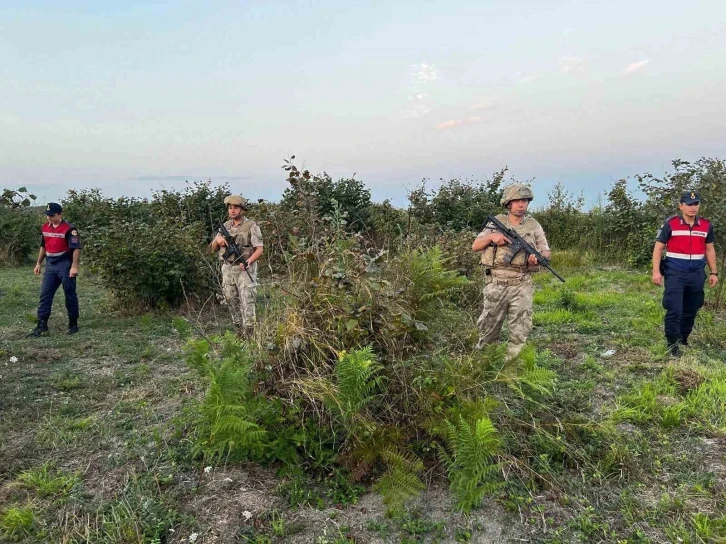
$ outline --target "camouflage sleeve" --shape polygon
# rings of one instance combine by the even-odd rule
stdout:
[[[534,231],[535,241],[535,248],[540,252],[546,251],[550,251],[550,248],[544,232],[543,228],[538,224]]]
[[[488,228],[484,228],[477,236],[477,238],[485,236],[491,234],[495,232],[495,229]]]
[[[259,226],[256,224],[250,229],[251,241],[251,245],[254,247],[260,247],[264,245],[261,231]]]

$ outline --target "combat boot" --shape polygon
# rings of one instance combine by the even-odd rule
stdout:
[[[681,352],[679,348],[679,338],[667,338],[668,350],[671,356],[676,358],[681,356]]]
[[[79,332],[78,321],[77,323],[77,318],[69,318],[69,323],[68,327],[67,334],[71,335]]]
[[[37,324],[35,328],[31,332],[29,336],[34,337],[40,337],[43,332],[48,332],[47,318],[38,318]]]

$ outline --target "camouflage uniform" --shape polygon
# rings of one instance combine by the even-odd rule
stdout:
[[[236,327],[249,331],[253,328],[256,320],[256,310],[257,262],[252,263],[248,270],[249,274],[240,268],[239,263],[224,262],[225,247],[221,247],[218,252],[222,262],[222,284],[224,296],[229,306],[233,322]],[[261,231],[257,223],[245,217],[242,222],[235,226],[232,220],[228,220],[224,225],[235,240],[245,259],[248,259],[256,247],[261,247],[263,243]]]
[[[520,252],[508,263],[512,253],[511,245],[507,244],[502,246],[490,246],[484,249],[481,260],[487,269],[485,278],[483,310],[477,322],[480,330],[479,348],[499,340],[505,317],[507,321],[509,335],[508,358],[517,357],[532,330],[532,312],[534,288],[531,274],[539,270],[539,266],[528,266],[524,253]],[[516,226],[511,224],[507,214],[501,214],[496,217],[505,225],[514,230],[539,252],[550,251],[542,226],[533,218],[525,215],[521,224]],[[505,196],[502,200],[503,206],[518,197],[515,191],[505,191]],[[477,236],[484,236],[496,231],[492,229],[485,229]]]

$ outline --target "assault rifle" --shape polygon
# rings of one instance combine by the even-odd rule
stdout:
[[[249,264],[238,247],[233,236],[229,232],[223,223],[220,223],[216,233],[225,238],[226,244],[223,257],[226,262],[231,262],[231,264],[236,264],[240,261],[245,267],[245,271],[252,282],[255,283],[248,269],[249,268]],[[230,257],[232,257],[233,261],[229,261]]]
[[[511,255],[508,260],[507,264],[511,264],[512,259],[520,252],[523,251],[525,255],[525,262],[527,262],[529,255],[534,255],[537,260],[539,265],[544,267],[557,277],[562,283],[566,280],[556,272],[551,266],[549,260],[539,252],[526,241],[513,229],[509,228],[502,223],[495,216],[488,215],[482,229],[489,228],[498,231],[502,234],[509,240],[512,251]]]

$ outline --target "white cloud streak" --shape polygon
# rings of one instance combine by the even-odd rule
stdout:
[[[482,118],[479,116],[475,116],[465,119],[459,119],[446,121],[438,124],[436,129],[443,130],[468,125],[481,122]]]
[[[411,65],[414,82],[408,88],[410,94],[407,99],[413,103],[404,113],[404,118],[416,118],[424,116],[432,111],[432,103],[429,93],[425,92],[423,88],[431,82],[438,78],[438,71],[435,66],[426,62]]]
[[[623,75],[628,75],[640,70],[650,63],[650,59],[644,59],[630,64],[623,70]]]
[[[560,36],[558,41],[560,45],[569,45],[570,43],[570,37],[573,32],[574,32],[574,28],[569,27],[564,30]]]
[[[438,71],[434,65],[424,62],[420,62],[422,63],[411,65],[412,69],[413,67],[414,77],[419,81],[424,82],[435,81],[438,77]]]

